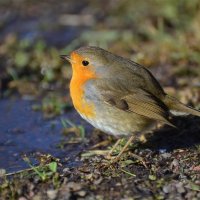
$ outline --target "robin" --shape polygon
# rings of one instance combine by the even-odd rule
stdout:
[[[116,136],[129,136],[130,138],[119,154],[115,157],[115,161],[117,161],[135,137],[149,130],[159,122],[175,127],[170,120],[171,116],[176,115],[185,115],[190,114],[200,116],[200,111],[185,105],[175,98],[165,93],[161,86],[148,69],[141,65],[130,60],[111,53],[101,48],[87,46],[89,47],[82,47],[72,52],[70,56],[62,55],[61,58],[69,61],[72,66],[72,78],[70,84],[70,92],[74,107],[82,117],[96,128],[109,134]],[[120,138],[113,147],[109,154],[110,155],[119,143]]]

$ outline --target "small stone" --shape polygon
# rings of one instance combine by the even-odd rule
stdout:
[[[171,157],[171,153],[165,153],[161,154],[162,157],[166,159],[166,158],[170,158]]]
[[[64,168],[63,171],[64,173],[69,172],[70,172],[70,169],[68,168]]]
[[[179,166],[179,163],[177,159],[174,159],[171,164],[170,167],[172,169],[178,170]]]
[[[171,185],[165,185],[163,188],[163,192],[166,193],[170,193],[172,190]]]
[[[179,182],[181,183],[177,183],[176,186],[176,188],[178,193],[184,193],[185,192],[185,188],[183,187],[183,183]]]
[[[42,200],[43,199],[41,194],[40,193],[36,195],[31,199],[34,200]]]
[[[6,172],[6,170],[2,168],[0,168],[0,177],[5,176]]]
[[[80,190],[82,191],[77,192],[77,193],[80,197],[84,197],[86,195],[86,191]]]
[[[119,181],[117,184],[116,182],[116,186],[121,186],[122,185]]]
[[[188,192],[185,196],[186,199],[194,199],[194,197],[195,193],[193,192]]]
[[[159,149],[159,153],[163,154],[166,153],[167,150],[165,149]]]
[[[28,200],[24,197],[19,197],[19,199],[17,200]]]
[[[200,171],[200,165],[192,167],[192,169],[190,170],[196,171]]]
[[[73,182],[69,182],[67,185],[68,187],[74,191],[79,191],[81,189],[81,185],[77,183]]]
[[[56,198],[57,194],[58,191],[56,190],[48,190],[47,193],[48,198],[52,200],[54,200]]]
[[[69,187],[65,184],[63,185],[59,188],[59,193],[57,199],[67,200],[70,199],[70,195],[71,196]]]
[[[103,179],[101,176],[100,178],[94,181],[94,184],[97,185],[101,183]]]

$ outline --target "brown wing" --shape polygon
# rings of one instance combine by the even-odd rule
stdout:
[[[169,120],[169,111],[166,105],[160,100],[151,94],[141,89],[139,89],[123,94],[120,90],[118,91],[114,90],[112,91],[106,92],[103,94],[105,103],[106,103],[117,108],[122,110],[126,112],[133,112],[146,117],[152,119],[162,122],[174,127],[174,126]]]

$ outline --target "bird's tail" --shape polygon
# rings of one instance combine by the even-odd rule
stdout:
[[[171,113],[174,115],[186,115],[191,114],[197,116],[199,116],[200,118],[200,111],[191,107],[185,105],[175,98],[169,95],[166,95],[164,101],[164,102],[168,107],[169,108]]]

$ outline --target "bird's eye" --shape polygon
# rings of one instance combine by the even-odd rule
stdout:
[[[82,61],[83,66],[85,66],[89,65],[89,62],[85,60]]]

